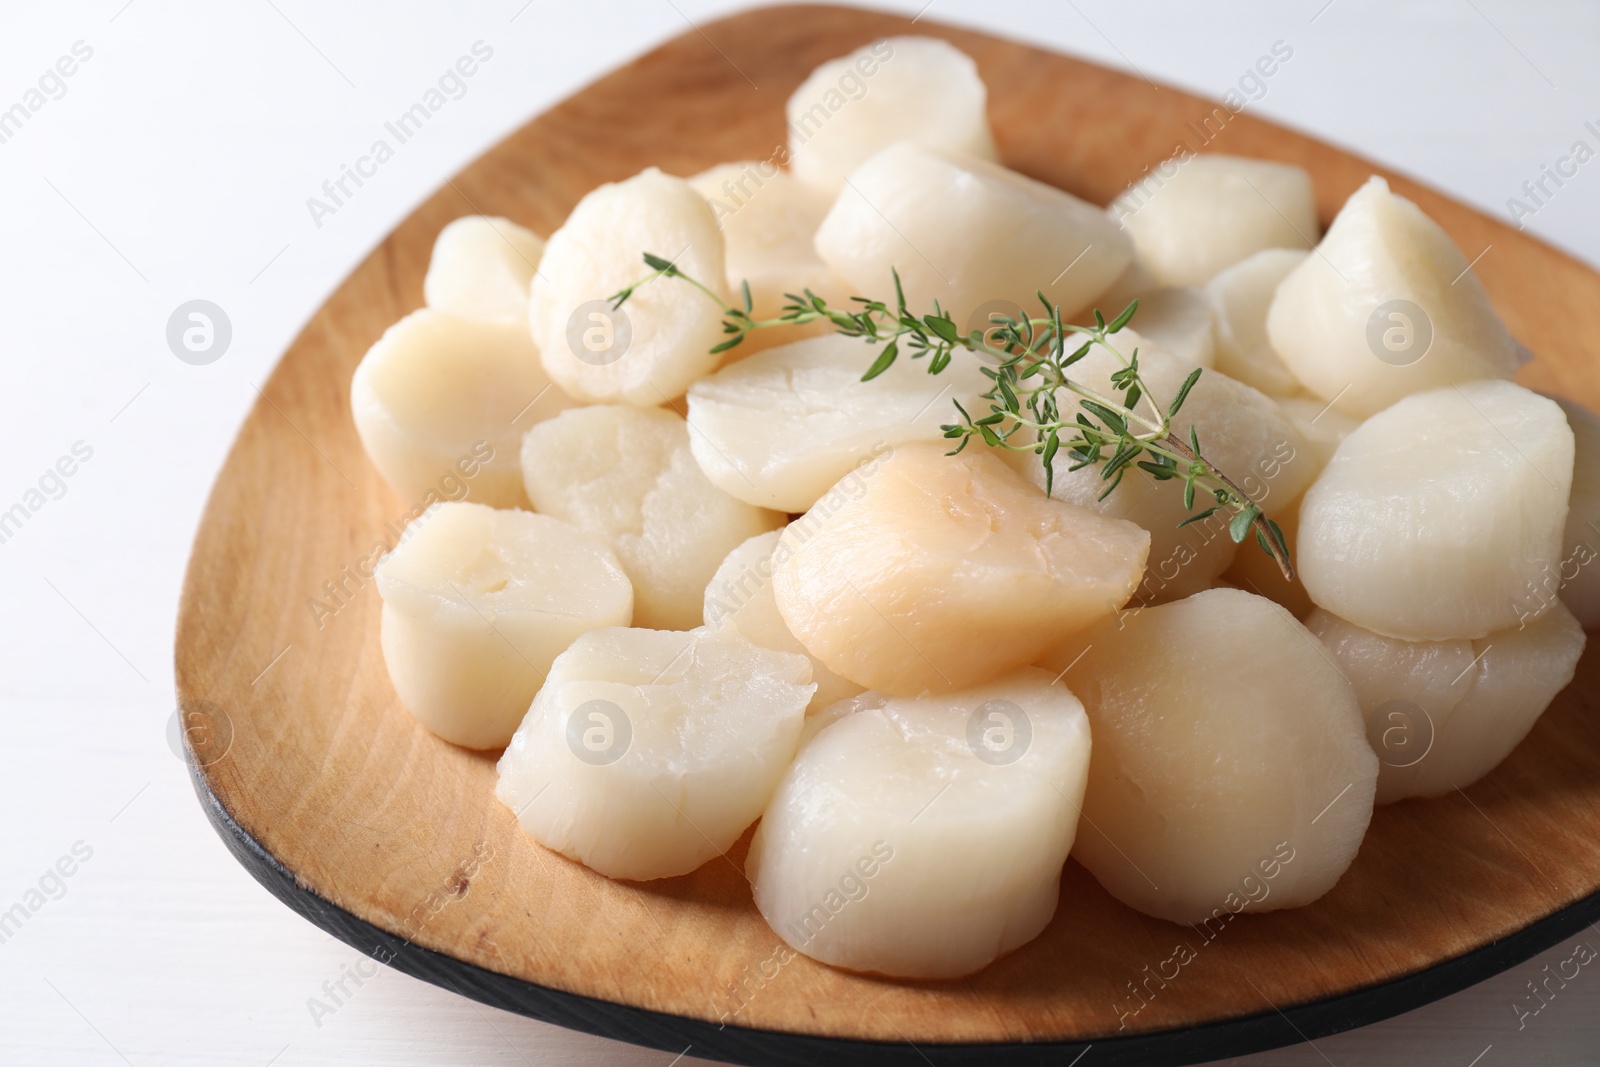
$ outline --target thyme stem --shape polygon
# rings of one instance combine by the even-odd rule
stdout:
[[[1181,480],[1188,517],[1179,526],[1203,520],[1220,511],[1229,512],[1229,536],[1238,543],[1252,534],[1260,547],[1274,558],[1287,581],[1295,577],[1283,531],[1242,488],[1204,456],[1193,424],[1185,438],[1173,430],[1174,420],[1203,371],[1196,367],[1165,408],[1157,403],[1139,369],[1137,347],[1125,356],[1109,339],[1127,325],[1139,307],[1136,299],[1108,324],[1097,309],[1093,326],[1062,323],[1060,308],[1039,293],[1046,317],[993,315],[989,329],[962,334],[936,300],[932,315],[910,314],[898,273],[894,273],[895,305],[858,296],[851,299],[860,310],[835,309],[809,289],[802,294],[785,294],[790,302],[776,319],[754,319],[749,284],[741,286],[741,306],[735,306],[664,258],[646,252],[644,259],[653,272],[610,297],[613,308],[620,308],[640,287],[662,277],[680,278],[698,289],[723,309],[725,340],[710,349],[715,354],[737,347],[752,331],[828,320],[840,334],[861,338],[881,351],[861,379],[866,382],[889,369],[904,349],[912,359],[926,359],[928,374],[938,374],[949,365],[957,348],[987,359],[982,372],[994,384],[983,396],[991,410],[976,418],[954,400],[961,422],[943,425],[945,439],[958,441],[952,455],[977,438],[992,447],[1040,454],[1048,493],[1053,491],[1056,457],[1064,447],[1075,471],[1094,465],[1108,484],[1100,499],[1114,491],[1131,465],[1157,481]],[[1099,346],[1121,365],[1110,376],[1115,398],[1070,377],[1066,370]],[[1204,490],[1217,504],[1194,512],[1196,490]],[[1077,399],[1064,411],[1056,395],[1064,391]],[[1067,337],[1086,339],[1069,353]],[[1154,417],[1140,413],[1141,399]],[[1024,444],[1010,441],[1022,432]]]

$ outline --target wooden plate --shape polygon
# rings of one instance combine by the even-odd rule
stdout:
[[[740,871],[744,846],[685,877],[645,885],[614,883],[533,844],[492,796],[494,760],[444,744],[416,725],[394,698],[381,657],[371,564],[412,513],[365,461],[347,407],[352,368],[385,327],[422,303],[421,283],[434,235],[454,216],[502,214],[549,234],[586,190],[653,164],[686,175],[721,160],[769,158],[784,141],[783,101],[812,67],[878,37],[912,30],[903,18],[840,8],[780,7],[748,12],[688,33],[610,75],[521,129],[430,198],[361,264],[294,341],[241,430],[205,512],[183,589],[175,658],[196,789],[224,840],[269,890],[322,927],[401,970],[503,1008],[676,1052],[762,1063],[1066,1062],[1092,1043],[1083,1063],[1178,1063],[1242,1053],[1371,1022],[1459,989],[1553,944],[1600,914],[1600,727],[1589,707],[1598,679],[1595,653],[1522,746],[1494,774],[1460,794],[1380,809],[1355,864],[1333,892],[1310,908],[1238,919],[1209,942],[1194,930],[1143,917],[1113,901],[1077,864],[1069,862],[1057,918],[1039,939],[965,982],[915,984],[853,976],[799,958],[774,968],[779,942],[756,913]],[[1323,223],[1369,174],[1384,169],[1277,126],[1096,66],[921,20],[913,30],[948,38],[975,58],[990,89],[992,121],[1007,164],[1102,204],[1179,146],[1292,161],[1314,173]],[[1539,355],[1524,380],[1595,405],[1600,393],[1586,348],[1600,332],[1597,276],[1567,257],[1414,182],[1387,175],[1454,236],[1476,269],[1512,330]],[[1176,971],[1169,961],[1181,943],[1196,957]]]

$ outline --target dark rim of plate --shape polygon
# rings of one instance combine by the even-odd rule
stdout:
[[[739,1064],[808,1067],[817,1063],[870,1067],[924,1067],[931,1065],[1050,1065],[1054,1067],[1173,1067],[1250,1054],[1324,1037],[1400,1015],[1478,983],[1532,957],[1600,919],[1600,891],[1583,898],[1505,938],[1402,977],[1313,1002],[1205,1025],[1077,1042],[950,1044],[891,1043],[762,1030],[672,1015],[556,990],[495,972],[419,946],[374,925],[320,897],[234,820],[185,749],[193,786],[212,825],[233,855],[258,882],[293,911],[357,950],[408,975],[488,1005],[578,1031],[674,1053]]]

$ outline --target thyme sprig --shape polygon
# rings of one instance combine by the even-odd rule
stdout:
[[[1158,404],[1140,370],[1137,346],[1124,355],[1113,340],[1138,311],[1137,299],[1109,322],[1096,308],[1093,327],[1064,323],[1060,308],[1039,292],[1042,317],[992,315],[988,329],[963,333],[935,300],[933,313],[920,316],[909,311],[898,272],[893,272],[895,304],[853,296],[856,311],[835,308],[809,289],[792,295],[776,319],[755,319],[748,283],[744,283],[736,306],[665,258],[647,253],[643,259],[653,272],[609,298],[614,309],[620,308],[639,287],[660,277],[678,278],[694,286],[723,308],[725,339],[710,350],[714,354],[730,351],[756,330],[826,321],[839,333],[882,348],[860,379],[867,382],[888,370],[902,354],[927,362],[927,373],[937,375],[950,365],[957,349],[973,353],[985,364],[979,369],[993,384],[981,395],[990,410],[975,416],[954,400],[961,421],[942,426],[946,439],[959,442],[949,454],[960,453],[975,437],[991,447],[1038,454],[1044,469],[1047,495],[1053,492],[1054,462],[1064,448],[1071,472],[1096,465],[1106,485],[1099,500],[1112,494],[1134,466],[1156,481],[1181,482],[1185,509],[1191,512],[1179,527],[1225,513],[1231,540],[1240,544],[1250,535],[1275,560],[1287,580],[1295,576],[1283,531],[1232,479],[1205,458],[1193,423],[1180,433],[1175,420],[1203,371],[1196,367],[1165,406]],[[1069,376],[1066,371],[1099,346],[1121,365],[1110,375],[1110,397]],[[1196,499],[1216,502],[1196,512]]]

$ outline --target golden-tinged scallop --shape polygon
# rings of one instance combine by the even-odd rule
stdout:
[[[951,458],[940,445],[912,444],[895,449],[872,469],[848,479],[786,528],[774,553],[773,584],[778,611],[807,651],[838,674],[865,687],[899,695],[960,688],[985,682],[1032,661],[1054,642],[1123,606],[1140,583],[1150,536],[1133,524],[1042,495],[991,454],[971,449]]]

